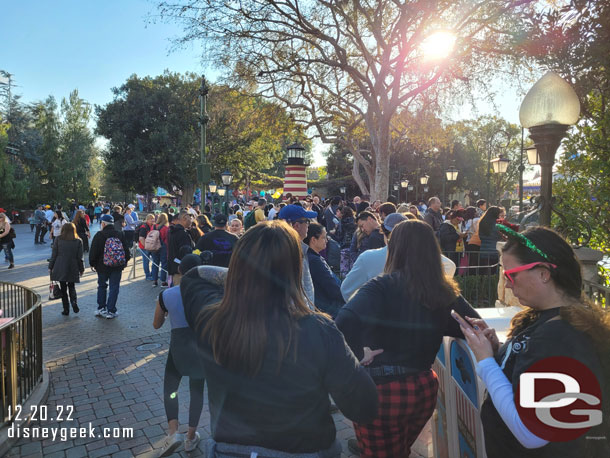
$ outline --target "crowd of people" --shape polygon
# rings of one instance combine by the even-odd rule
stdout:
[[[119,316],[116,306],[122,272],[136,250],[141,254],[146,281],[160,288],[152,325],[158,329],[169,319],[171,336],[163,393],[169,429],[161,457],[171,455],[183,444],[185,452],[194,450],[199,443],[198,422],[204,404],[203,391],[207,381],[212,433],[205,446],[208,456],[340,457],[341,451],[331,413],[334,404],[354,425],[357,439],[349,442],[350,451],[364,457],[408,457],[413,444],[434,411],[439,381],[431,368],[443,336],[465,338],[479,362],[476,369],[489,390],[481,412],[488,456],[582,457],[590,444],[582,438],[563,443],[549,442],[531,432],[519,418],[513,401],[521,373],[534,362],[555,355],[568,355],[586,364],[601,382],[610,375],[606,344],[610,335],[610,318],[582,296],[580,265],[570,245],[553,230],[541,227],[521,231],[506,221],[504,209],[482,201],[465,209],[456,200],[446,212],[435,196],[426,205],[368,202],[356,196],[350,203],[337,196],[323,201],[317,195],[301,200],[289,196],[284,202],[268,202],[263,198],[234,203],[221,213],[208,206],[165,207],[140,218],[132,205],[93,205],[93,215],[101,227],[89,243],[91,215],[76,207],[71,221],[60,208],[37,209],[35,243],[44,243],[43,227],[50,226],[54,243],[49,265],[52,279],[60,282],[65,315],[78,309],[75,286],[84,270],[83,253],[89,251],[89,265],[98,275],[96,316],[111,319]],[[473,253],[478,265],[497,266],[501,256],[496,247],[499,240],[506,241],[501,258],[507,285],[525,308],[512,321],[508,340],[503,344],[462,295],[454,276]],[[189,377],[190,397],[188,433],[179,434],[177,389],[183,377]],[[10,224],[0,213],[0,240],[9,238]],[[528,353],[517,350],[527,341]]]

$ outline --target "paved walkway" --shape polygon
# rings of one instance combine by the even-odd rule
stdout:
[[[21,439],[7,456],[16,457],[98,457],[102,456],[123,457],[158,457],[166,426],[166,421],[162,398],[164,368],[169,342],[169,327],[163,332],[152,329],[154,303],[160,288],[154,288],[144,278],[140,259],[137,266],[135,278],[131,276],[131,268],[124,271],[118,301],[119,317],[111,321],[92,316],[96,308],[96,276],[89,268],[77,286],[78,302],[82,312],[65,317],[61,315],[61,300],[48,302],[48,273],[46,260],[51,252],[49,245],[35,245],[28,225],[16,225],[15,270],[6,270],[0,259],[0,281],[20,283],[33,289],[43,297],[43,337],[44,359],[50,373],[50,394],[47,404],[50,421],[40,423],[41,427],[88,427],[90,423],[96,430],[93,437],[84,439],[52,440]],[[337,412],[333,416],[344,451],[343,457],[348,457],[347,440],[354,437],[351,422]],[[411,457],[427,457],[430,439],[430,428],[426,427],[415,446]],[[102,428],[132,428],[133,438],[109,438],[97,437]],[[186,425],[188,409],[188,383],[182,383],[178,394],[180,401],[180,422]],[[203,440],[209,436],[209,413],[206,401],[201,417],[199,430]],[[63,407],[65,416],[69,405],[74,406],[73,421],[52,421]],[[203,456],[201,447],[190,454],[178,451],[175,456]]]

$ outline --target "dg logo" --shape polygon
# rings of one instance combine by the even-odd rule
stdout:
[[[515,403],[520,417],[526,427],[537,436],[548,441],[561,442],[574,440],[584,434],[592,427],[602,423],[602,394],[599,382],[593,372],[586,366],[577,360],[567,357],[550,357],[537,362],[521,375],[515,397]]]

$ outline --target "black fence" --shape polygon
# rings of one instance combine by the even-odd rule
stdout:
[[[495,307],[495,303],[498,297],[497,289],[498,285],[500,268],[499,267],[498,253],[484,253],[473,251],[475,252],[443,252],[443,255],[452,260],[456,265],[456,270],[454,278],[458,283],[463,296],[473,307],[478,308]]]
[[[0,427],[12,421],[15,415],[16,405],[23,405],[42,380],[43,357],[42,350],[42,309],[40,296],[28,288],[10,283],[0,282],[0,310],[2,314],[0,318]]]

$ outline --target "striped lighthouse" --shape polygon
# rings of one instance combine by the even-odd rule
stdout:
[[[304,163],[305,148],[297,142],[287,147],[288,160],[285,166],[284,189],[283,187],[284,194],[289,193],[300,199],[304,199],[307,195],[307,186],[306,169],[308,165]]]

